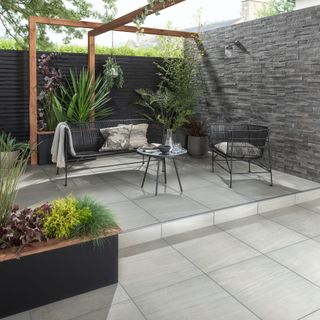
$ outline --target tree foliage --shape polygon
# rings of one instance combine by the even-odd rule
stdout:
[[[289,12],[293,10],[294,8],[294,1],[290,0],[269,0],[269,1],[262,9],[258,11],[258,17],[262,18],[263,17],[274,16],[283,13]]]
[[[116,0],[102,0],[106,11],[102,13],[95,11],[90,1],[86,0],[0,0],[0,22],[4,27],[7,35],[16,40],[19,46],[23,48],[27,47],[28,37],[28,20],[29,16],[44,16],[54,18],[58,18],[79,20],[91,18],[99,19],[104,22],[108,21],[114,16],[116,9]],[[77,28],[40,25],[37,28],[38,49],[50,49],[51,44],[48,35],[48,29],[64,34],[64,42],[68,44],[72,38],[82,38],[83,32],[81,29]]]

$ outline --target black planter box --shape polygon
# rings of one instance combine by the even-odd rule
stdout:
[[[52,133],[39,133],[38,136],[38,144],[37,148],[38,152],[38,164],[41,165],[50,164],[52,163],[51,158],[51,148],[53,140],[54,135],[53,131]]]
[[[93,290],[113,284],[118,282],[118,234],[104,238],[101,246],[97,246],[91,241],[74,244],[59,248],[47,251],[24,256],[19,259],[14,259],[0,261],[1,288],[0,299],[0,319],[4,317],[35,308],[50,303]]]

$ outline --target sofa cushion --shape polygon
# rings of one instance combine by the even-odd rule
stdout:
[[[130,131],[129,144],[129,149],[136,149],[143,146],[148,145],[147,134],[147,132],[149,124],[145,123],[140,123],[142,124],[135,124],[137,125],[132,124],[126,125],[120,124],[117,126],[121,127],[126,128]]]
[[[104,128],[100,129],[101,134],[102,134],[105,139],[105,141],[103,145],[100,149],[99,151],[123,150],[130,148],[129,147],[129,142],[130,132],[128,128],[119,126],[120,127],[116,127]]]
[[[233,146],[232,152],[232,156],[234,157],[249,158],[255,158],[261,156],[261,150],[257,147],[247,142],[236,142],[230,143],[226,142],[217,143],[214,147],[221,152],[227,155],[231,156],[231,147]]]

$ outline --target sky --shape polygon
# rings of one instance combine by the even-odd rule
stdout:
[[[154,15],[147,17],[144,26],[149,27],[166,28],[168,22],[171,22],[174,29],[182,30],[183,29],[197,26],[197,21],[196,17],[198,9],[202,10],[201,19],[203,23],[207,23],[221,21],[240,17],[240,12],[241,0],[186,0],[186,1],[164,10],[158,16]],[[118,10],[117,17],[121,16],[147,4],[147,0],[118,0],[117,3]],[[126,33],[114,32],[114,44],[119,45],[126,42],[130,39],[136,40],[136,35],[131,35]],[[97,44],[104,44],[108,45],[112,43],[111,36],[105,34],[96,38]],[[102,4],[100,0],[92,0],[91,2],[97,9],[102,8]],[[140,41],[148,40],[150,37],[144,35]]]
[[[182,30],[183,29],[193,27],[198,25],[196,18],[197,12],[200,9],[202,13],[201,16],[202,23],[208,23],[222,21],[240,17],[241,0],[185,0],[187,1],[175,5],[162,11],[159,16],[154,15],[148,16],[144,25],[145,27],[166,28],[168,22],[171,22],[174,29]],[[116,17],[119,17],[147,4],[147,0],[117,0],[118,11]],[[141,43],[149,40],[151,36],[141,36],[137,39],[137,35],[120,32],[114,32],[113,37],[113,43],[116,46],[126,43],[130,39],[136,42]],[[112,37],[110,33],[96,37],[96,43],[101,45],[110,46],[112,45]],[[103,9],[103,5],[101,0],[91,0],[90,3],[92,3],[95,9],[102,11]],[[58,43],[62,42],[62,37],[56,34],[50,33],[50,37],[53,41]],[[72,44],[81,44],[86,45],[88,39],[84,36],[83,40],[74,40]],[[0,25],[0,36],[4,35]]]

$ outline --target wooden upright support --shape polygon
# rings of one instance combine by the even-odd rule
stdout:
[[[92,34],[91,36],[88,32],[88,69],[94,81],[95,75],[95,38]]]
[[[37,140],[37,68],[36,45],[36,24],[34,18],[30,16],[29,21],[29,121],[30,139],[30,143],[34,151],[32,152],[31,157],[31,165],[37,164],[37,154],[36,150]]]

